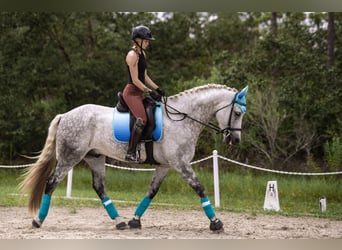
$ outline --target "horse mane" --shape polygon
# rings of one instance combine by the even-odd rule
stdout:
[[[186,95],[197,93],[201,91],[204,91],[210,89],[225,89],[229,91],[237,92],[237,89],[229,87],[225,85],[218,84],[212,83],[210,83],[208,84],[195,87],[192,88],[181,92],[175,95],[169,97],[169,99],[176,99],[181,96]]]

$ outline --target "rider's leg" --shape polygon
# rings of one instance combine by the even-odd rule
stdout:
[[[143,104],[143,98],[144,100],[143,92],[136,87],[132,84],[127,84],[123,92],[123,97],[132,114],[133,114],[136,119],[136,121],[131,132],[131,135],[128,148],[127,154],[125,158],[128,161],[137,163],[140,160],[136,153],[136,148],[139,141],[144,128],[147,122],[147,118],[145,108]]]
[[[135,123],[132,130],[128,148],[127,154],[125,158],[127,161],[139,163],[140,160],[136,152],[137,145],[139,141],[145,125],[142,119],[140,118],[138,118]]]

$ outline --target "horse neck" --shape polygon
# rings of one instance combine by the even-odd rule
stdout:
[[[203,122],[209,122],[217,110],[230,102],[233,94],[225,88],[219,85],[207,85],[211,87],[203,88],[196,88],[189,91],[184,92],[178,95],[172,97],[169,104],[177,109],[181,112],[185,113]]]

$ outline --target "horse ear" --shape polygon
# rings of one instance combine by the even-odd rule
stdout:
[[[248,91],[248,86],[247,86],[239,92],[236,96],[234,102],[234,103],[238,103],[237,104],[243,113],[246,113],[247,109],[246,111],[246,95]]]
[[[247,86],[241,90],[238,95],[238,98],[241,99],[246,96],[246,95],[248,91],[248,86]]]

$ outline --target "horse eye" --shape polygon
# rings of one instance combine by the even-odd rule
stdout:
[[[235,116],[239,117],[240,115],[241,117],[241,112],[239,111],[235,111]]]

